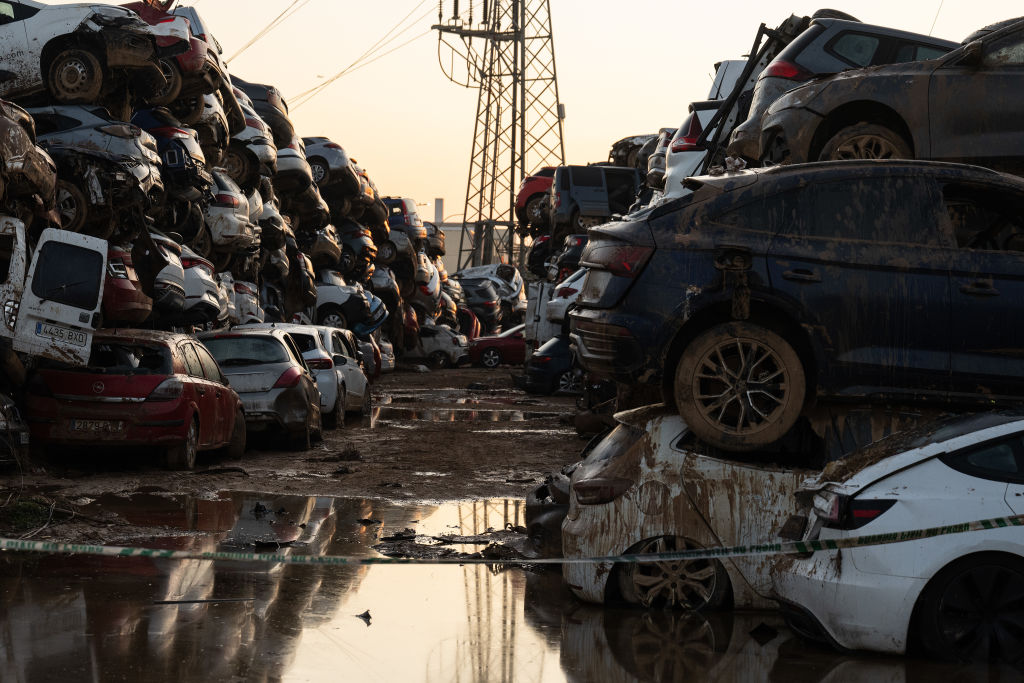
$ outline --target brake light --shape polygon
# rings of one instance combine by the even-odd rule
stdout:
[[[884,500],[880,499],[867,499],[863,500],[854,498],[848,503],[846,511],[841,520],[843,529],[856,529],[862,527],[880,516],[895,504],[895,499]]]
[[[585,244],[586,238],[580,236],[577,236],[569,238],[570,242],[570,246],[580,246]]]
[[[552,356],[540,355],[533,355],[530,360],[531,364],[540,365],[547,364],[552,360]]]
[[[180,128],[168,126],[151,129],[151,134],[155,134],[164,138],[175,139],[187,139],[192,137],[188,132]]]
[[[184,386],[181,380],[175,377],[172,377],[165,380],[154,389],[146,399],[148,401],[166,401],[175,400],[181,397],[183,393]]]
[[[200,268],[206,270],[212,277],[214,270],[212,263],[202,258],[184,258],[182,261],[183,268],[186,270],[192,268]]]
[[[247,117],[244,119],[246,126],[258,129],[263,131],[264,127],[262,120]]]
[[[303,374],[300,368],[296,366],[290,367],[282,374],[272,388],[291,388],[298,385]]]
[[[697,142],[704,131],[697,112],[692,112],[689,119],[689,124],[685,133],[673,142],[670,149],[672,153],[676,153],[688,151],[698,151],[703,148],[698,147]]]
[[[567,286],[559,289],[556,293],[556,297],[563,298],[567,298],[578,293],[579,290],[575,289],[577,288]]]
[[[566,267],[562,267],[559,271],[557,278],[558,281],[564,280],[573,272],[572,269]]]
[[[117,123],[97,127],[97,130],[104,133],[115,137],[124,138],[132,138],[139,137],[142,131],[141,128],[131,124],[123,123]]]
[[[420,289],[423,294],[427,296],[431,296],[431,291],[429,286],[427,285],[420,285]]]
[[[332,143],[326,143],[324,146],[329,149],[343,150],[342,146],[336,143],[330,142]]]
[[[234,290],[236,293],[253,296],[256,296],[256,292],[251,288],[246,285],[237,282],[234,286]]]
[[[556,209],[561,207],[562,203],[562,197],[561,193],[556,193],[555,196],[555,207]]]
[[[611,502],[622,495],[634,485],[631,480],[619,478],[595,478],[577,481],[572,487],[576,494],[577,502],[584,505],[606,504]]]
[[[803,81],[813,78],[813,74],[805,69],[794,63],[782,60],[783,61],[775,61],[767,66],[759,78],[774,77],[790,80]]]
[[[334,368],[334,364],[331,359],[321,358],[315,359],[307,359],[306,363],[309,368],[315,370],[329,370]]]
[[[240,201],[236,196],[228,194],[216,194],[214,200],[213,205],[217,207],[228,208],[238,208],[240,205]]]
[[[579,264],[606,270],[616,276],[634,278],[640,273],[654,251],[653,247],[625,244],[591,243],[585,251]]]
[[[481,305],[485,308],[494,308],[498,306],[497,302],[493,301],[484,301]]]

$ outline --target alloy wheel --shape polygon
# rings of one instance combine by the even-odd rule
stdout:
[[[874,135],[862,135],[851,138],[837,148],[831,156],[831,160],[887,159],[897,158],[901,156],[892,142],[880,136]]]
[[[765,423],[773,422],[786,405],[789,380],[785,365],[775,350],[753,339],[734,338],[726,340],[710,349],[699,362],[692,380],[692,390],[698,409],[706,420],[721,425],[738,434],[757,429]]]
[[[712,601],[718,587],[718,573],[712,560],[675,560],[662,562],[630,564],[626,567],[625,572],[627,598],[646,607],[656,606],[677,607],[688,609],[699,609]],[[693,549],[698,547],[684,538],[675,536],[666,536],[648,540],[635,549],[635,554],[657,554]]]
[[[501,356],[499,351],[493,348],[489,348],[481,353],[481,362],[484,367],[489,368],[494,368],[499,366],[501,362]]]
[[[1024,658],[1021,649],[1021,637],[1024,632],[1024,573],[1003,565],[981,564],[969,568],[953,578],[947,585],[940,598],[937,610],[937,627],[944,645],[959,659],[967,660],[1019,662]]]

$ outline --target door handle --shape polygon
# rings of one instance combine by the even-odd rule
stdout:
[[[999,295],[999,291],[993,287],[992,283],[987,281],[975,281],[961,285],[960,290],[963,293],[975,296],[995,296]]]
[[[784,271],[782,275],[783,279],[800,282],[821,282],[821,277],[817,272],[806,269],[797,269]]]

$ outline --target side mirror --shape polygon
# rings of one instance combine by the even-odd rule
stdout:
[[[333,363],[334,361],[335,366],[342,366],[347,365],[348,360],[346,356],[340,354],[336,354],[332,356]]]
[[[983,42],[980,40],[975,40],[965,46],[962,57],[958,64],[966,66],[978,66],[981,64],[983,55]]]

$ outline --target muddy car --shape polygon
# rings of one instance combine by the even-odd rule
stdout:
[[[315,322],[320,325],[349,329],[354,325],[367,319],[370,315],[370,307],[362,287],[347,284],[339,272],[329,268],[316,270],[316,285]]]
[[[161,170],[167,192],[174,197],[189,202],[198,203],[207,195],[213,184],[211,173],[195,130],[184,126],[165,108],[139,109],[132,117],[132,124],[140,127],[155,138],[158,152],[162,161]]]
[[[583,388],[583,373],[579,366],[568,336],[563,334],[554,336],[539,347],[526,361],[522,388],[530,393],[543,394],[579,394]]]
[[[379,262],[386,265],[394,262],[397,258],[414,259],[420,241],[427,239],[427,231],[422,220],[417,213],[415,201],[407,198],[384,197],[383,201],[388,209],[388,216],[387,221],[390,233],[388,240],[382,243],[377,244]]]
[[[844,159],[912,158],[970,163],[1020,175],[1024,173],[1024,151],[1019,120],[1022,103],[1015,87],[1024,58],[1024,21],[1016,21],[935,59],[850,71],[828,78],[817,80],[787,93],[770,107],[761,121],[760,158],[772,164]],[[992,102],[992,92],[1007,93],[1006,98]]]
[[[129,9],[101,4],[48,5],[30,0],[1,3],[0,14],[4,19],[0,29],[0,68],[15,75],[0,85],[0,94],[6,97],[23,97],[46,90],[58,103],[95,102],[103,95],[110,94],[127,84],[140,96],[147,98],[165,85],[158,59],[183,53],[189,46],[188,23],[177,21],[150,27]],[[171,39],[168,46],[158,47],[157,41],[164,38]]]
[[[517,192],[515,210],[516,218],[521,229],[529,227],[541,232],[548,227],[548,213],[547,209],[548,197],[555,169],[553,166],[546,166],[539,169],[531,175],[523,179]]]
[[[456,367],[469,362],[466,337],[443,325],[434,325],[431,320],[427,324],[420,326],[418,343],[414,349],[403,354],[403,359],[414,360],[425,360],[435,369]]]
[[[553,238],[559,240],[567,234],[580,232],[610,220],[613,214],[626,214],[644,182],[639,169],[599,165],[585,166],[563,166],[556,169],[550,191],[549,206],[550,224]]]
[[[920,162],[852,162],[781,167],[689,179],[690,194],[636,219],[594,229],[582,262],[590,268],[571,318],[572,334],[583,363],[591,372],[628,384],[661,387],[697,436],[718,447],[742,452],[780,440],[814,401],[846,399],[955,403],[1017,402],[1024,393],[1024,377],[1012,351],[1014,347],[1016,312],[1001,293],[1014,291],[1024,261],[1018,248],[1024,238],[1017,207],[1024,205],[1024,181],[978,167]],[[897,253],[901,268],[890,267]]]
[[[1002,521],[972,532],[945,535],[892,545],[815,551],[811,555],[780,557],[773,570],[775,593],[793,630],[802,636],[847,649],[902,653],[915,646],[930,659],[1007,663],[1019,668],[1021,661],[1019,603],[1024,590],[1024,544],[1019,526]],[[967,523],[1024,514],[1024,418],[1018,414],[986,413],[949,417],[882,440],[846,461],[833,462],[820,475],[804,481],[793,499],[802,503],[787,540],[838,542],[853,537],[896,534],[938,527],[954,529]]]
[[[246,188],[255,187],[262,175],[272,176],[276,173],[278,152],[273,140],[273,134],[266,122],[243,100],[240,104],[244,115],[244,128],[233,134],[222,161],[223,166],[229,175],[241,186]],[[237,90],[236,95],[245,95],[241,91]]]

